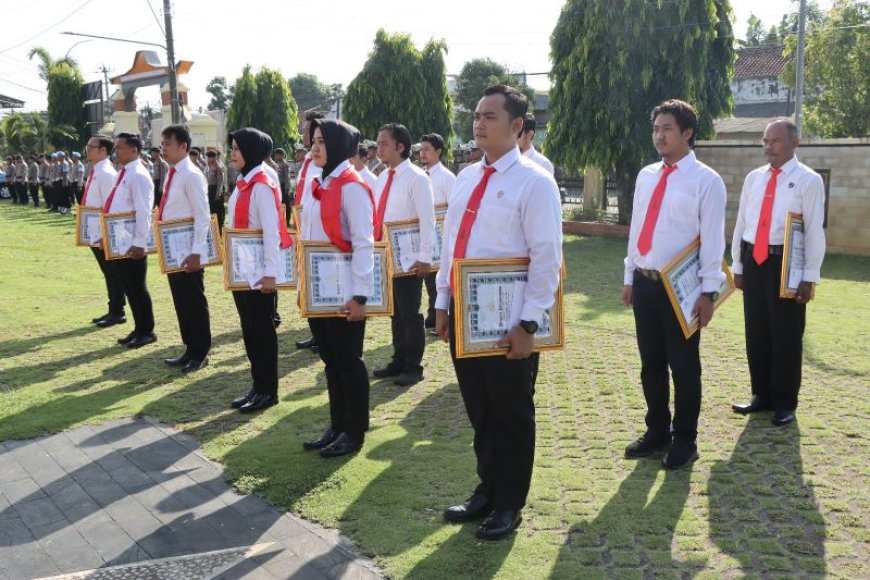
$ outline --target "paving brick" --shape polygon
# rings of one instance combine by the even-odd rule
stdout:
[[[0,526],[0,548],[20,546],[36,540],[31,531],[25,524],[19,516],[12,518],[5,518]]]
[[[42,534],[39,529],[35,530],[36,535],[40,538],[40,544],[55,564],[61,570],[68,570],[72,571],[93,569],[103,565],[104,561],[96,551],[82,536],[77,529],[71,526],[67,526],[57,530],[53,530],[49,533]]]
[[[54,503],[50,498],[44,497],[32,501],[15,504],[14,508],[18,513],[22,519],[32,530],[57,522],[67,522],[66,518],[63,513]]]
[[[0,463],[3,467],[0,471],[0,487],[7,483],[29,478],[28,473],[10,455],[6,455],[0,454]]]
[[[94,514],[100,517],[92,517],[77,523],[75,527],[92,548],[96,551],[105,562],[110,562],[114,565],[139,561],[148,558],[147,554],[124,529],[105,514]]]
[[[46,497],[46,494],[41,490],[39,485],[29,477],[6,483],[2,485],[2,491],[4,496],[9,503],[14,505],[24,502]]]
[[[57,490],[47,490],[52,500],[70,521],[76,521],[88,516],[99,511],[100,507],[82,487],[76,482],[70,478],[64,481]]]

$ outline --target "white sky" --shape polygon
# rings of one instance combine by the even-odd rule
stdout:
[[[419,47],[433,36],[447,40],[447,73],[457,74],[465,61],[478,57],[489,57],[508,66],[512,71],[545,72],[549,70],[549,38],[564,0],[477,2],[466,0],[444,0],[426,3],[409,0],[215,0],[211,2],[176,0],[172,3],[176,58],[195,62],[190,73],[180,79],[190,88],[189,99],[193,108],[207,105],[210,97],[203,89],[211,78],[222,74],[232,84],[246,63],[278,69],[288,78],[301,71],[316,74],[323,82],[348,84],[360,70],[370,52],[377,28],[410,33]],[[70,31],[164,44],[163,36],[147,0],[0,0],[0,93],[26,102],[26,110],[45,110],[46,104],[45,83],[38,76],[36,62],[27,59],[27,52],[34,46],[44,46],[57,59],[68,52],[78,61],[87,82],[101,79],[100,66],[109,67],[110,77],[128,71],[138,49],[157,50],[165,63],[166,55],[160,48],[92,39],[74,46],[83,39],[59,34]],[[779,22],[782,14],[797,9],[792,0],[732,0],[736,36],[743,37],[750,12],[761,18],[767,27]],[[136,92],[138,104],[159,105],[158,88],[142,88]],[[546,88],[549,83],[545,76],[528,78],[535,88]],[[162,0],[149,0],[162,25]],[[822,0],[822,6],[830,6],[830,0]]]

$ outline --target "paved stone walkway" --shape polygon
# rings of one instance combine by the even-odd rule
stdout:
[[[360,557],[345,537],[280,511],[255,496],[239,496],[226,484],[221,467],[205,458],[194,440],[152,420],[137,418],[111,422],[97,427],[85,427],[37,439],[0,443],[0,580],[44,578],[69,579],[273,579],[380,578],[380,574],[371,561]]]

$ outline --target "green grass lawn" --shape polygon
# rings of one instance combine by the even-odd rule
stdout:
[[[328,461],[301,450],[301,441],[320,432],[329,418],[322,365],[315,355],[294,350],[293,342],[309,335],[306,323],[298,316],[294,293],[281,295],[280,360],[280,404],[251,419],[228,410],[228,400],[247,391],[250,379],[236,311],[216,268],[205,275],[215,340],[209,368],[186,378],[167,368],[161,359],[180,353],[177,325],[167,285],[152,258],[149,278],[159,341],[134,352],[114,344],[132,325],[99,330],[88,321],[105,310],[104,283],[90,251],[73,246],[74,219],[5,203],[0,206],[0,439],[24,438],[124,416],[149,415],[179,427],[201,441],[207,455],[222,463],[238,491],[260,494],[277,505],[346,533],[393,578],[561,578],[818,577],[867,578],[870,574],[870,451],[868,437],[870,401],[870,258],[829,256],[808,315],[802,396],[798,424],[774,429],[766,416],[748,419],[732,414],[728,405],[749,395],[739,294],[721,308],[702,338],[704,397],[699,439],[700,460],[690,472],[665,473],[656,461],[629,461],[622,458],[623,447],[644,430],[644,409],[632,316],[619,305],[624,240],[566,237],[566,350],[543,355],[537,387],[538,433],[535,473],[524,522],[514,539],[486,544],[473,538],[473,526],[444,525],[442,508],[466,497],[476,484],[470,430],[445,344],[430,341],[424,362],[426,379],[408,390],[373,381],[371,403],[372,428],[359,456]],[[385,364],[391,354],[388,320],[370,321],[366,346],[369,369]]]

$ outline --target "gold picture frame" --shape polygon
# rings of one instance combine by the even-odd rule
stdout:
[[[699,322],[697,317],[691,317],[691,311],[701,294],[701,283],[697,275],[698,265],[700,258],[700,238],[696,238],[661,270],[661,279],[673,309],[686,339],[690,338],[699,328]],[[714,312],[735,290],[734,279],[728,263],[723,259],[721,267],[726,277],[719,289],[719,297],[714,303]]]
[[[400,250],[396,249],[403,246],[397,243],[399,237],[406,233],[414,236],[414,231],[419,239],[419,219],[390,222],[383,224],[384,240],[388,243],[390,262],[394,277],[416,276],[416,271],[404,269],[403,263],[407,264],[410,259],[412,265],[416,261],[416,257],[405,259]],[[435,246],[430,263],[432,273],[437,272],[440,266],[441,249],[443,241],[444,215],[437,215],[435,221]]]
[[[106,261],[107,260],[127,259],[126,250],[122,251],[123,246],[118,243],[118,234],[123,232],[123,237],[132,237],[129,226],[135,227],[136,211],[131,211],[111,214],[101,214],[102,243]],[[157,250],[153,227],[149,229],[149,237],[146,243],[145,254],[155,254]]]
[[[237,271],[237,264],[243,261],[247,263],[260,257],[263,240],[262,229],[224,228],[221,247],[221,258],[223,265],[223,278],[225,291],[251,291],[251,281]],[[292,246],[281,250],[284,255],[284,272],[282,276],[286,281],[276,283],[277,291],[283,291],[296,289],[298,281],[296,270],[296,237],[294,241]],[[238,254],[242,247],[247,248],[254,253],[244,260]]]
[[[176,256],[176,260],[171,260],[172,248],[165,247],[173,232],[182,229],[192,232],[194,222],[193,218],[180,219],[161,221],[155,221],[154,224],[158,258],[161,273],[166,274],[183,271],[179,263],[187,256]],[[211,213],[210,220],[209,235],[207,239],[207,244],[209,255],[201,258],[200,263],[202,268],[223,264],[222,244],[216,215]]]
[[[301,205],[292,205],[291,208],[291,222],[293,226],[293,231],[297,232],[301,231],[302,207]]]
[[[317,298],[320,294],[314,285],[319,276],[311,269],[320,268],[320,263],[332,268],[330,279],[336,284],[340,284],[335,275],[336,268],[350,268],[350,253],[344,252],[329,242],[320,242],[302,241],[299,245],[299,302],[302,316],[307,318],[330,317],[342,317],[338,310],[350,297],[345,298],[332,295],[319,300]],[[370,296],[366,308],[367,316],[393,316],[392,274],[387,243],[377,241],[374,245],[375,259],[375,274],[376,296]]]
[[[76,211],[75,238],[75,245],[78,247],[96,247],[90,241],[90,236],[91,228],[95,228],[100,231],[102,237],[102,228],[101,223],[102,207],[96,207],[79,206]]]
[[[516,282],[525,282],[528,274],[529,258],[502,258],[498,259],[456,259],[453,264],[453,288],[458,289],[458,296],[454,296],[454,306],[456,358],[467,358],[508,354],[509,348],[496,347],[495,343],[509,331],[519,314],[513,312],[513,294]],[[562,349],[565,345],[564,312],[564,287],[561,276],[553,305],[547,312],[544,322],[536,335],[533,350],[537,352]],[[501,308],[493,304],[486,306],[480,304],[480,289],[486,286],[496,286],[499,299],[511,300],[511,309]],[[482,307],[498,318],[490,323],[491,329],[483,329],[480,314]]]
[[[784,242],[782,259],[779,298],[795,299],[797,295],[797,289],[802,280],[793,276],[798,270],[803,271],[804,259],[804,222],[802,214],[794,212],[789,212],[786,217]],[[814,283],[812,294],[816,288]]]

